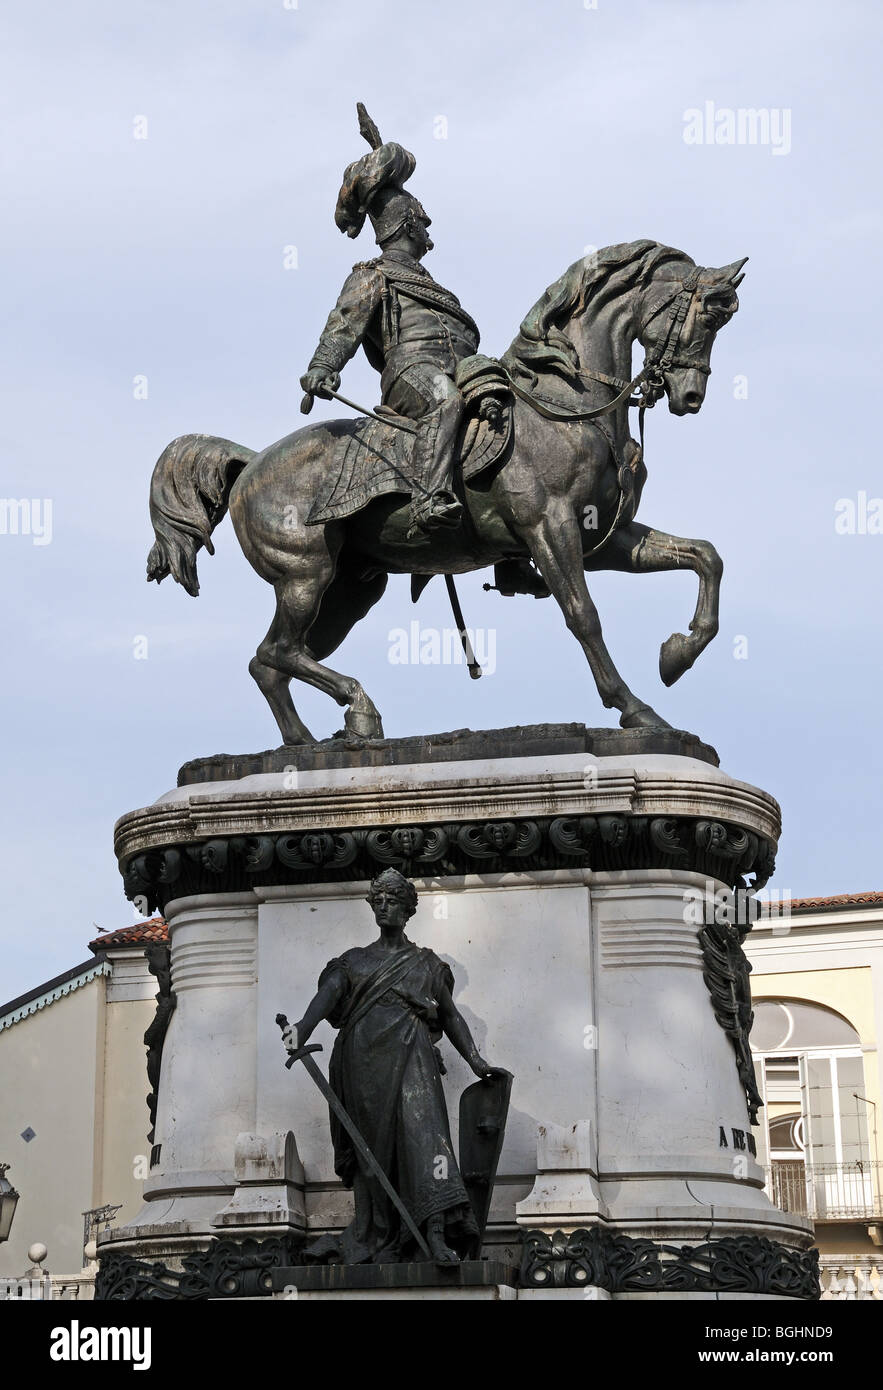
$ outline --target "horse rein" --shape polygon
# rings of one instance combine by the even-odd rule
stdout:
[[[641,443],[643,448],[643,414],[655,405],[664,392],[664,373],[672,368],[691,369],[710,376],[711,368],[677,356],[677,351],[683,326],[703,269],[697,265],[684,280],[679,282],[673,294],[657,307],[641,327],[639,338],[652,321],[667,308],[670,312],[664,337],[651,358],[646,356],[642,368],[630,382],[596,371],[578,368],[575,375],[605,384],[618,391],[614,399],[601,406],[582,412],[560,412],[550,408],[553,404],[520,387],[507,372],[513,392],[545,418],[565,422],[590,421],[613,412],[627,397],[629,406],[640,410]],[[631,396],[636,389],[641,393],[637,396]]]
[[[710,376],[710,367],[687,360],[677,355],[681,333],[703,269],[697,266],[680,282],[672,295],[658,306],[640,328],[639,337],[659,314],[668,308],[669,316],[662,342],[657,347],[652,357],[646,357],[642,368],[630,382],[597,371],[579,368],[574,374],[610,387],[619,393],[607,404],[587,411],[560,413],[550,408],[551,404],[520,387],[507,372],[512,391],[543,417],[558,422],[595,422],[604,435],[616,463],[616,451],[612,438],[600,421],[600,417],[610,414],[628,397],[628,407],[639,409],[639,431],[641,458],[644,452],[644,419],[646,410],[654,407],[665,391],[664,373],[672,368],[693,369]],[[596,553],[604,547],[619,527],[627,501],[627,491],[621,476],[627,465],[623,464],[616,467],[620,493],[614,519],[603,539],[588,552],[584,552],[585,558]],[[640,394],[632,396],[636,388]]]

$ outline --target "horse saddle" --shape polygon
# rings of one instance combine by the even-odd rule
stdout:
[[[422,480],[415,478],[413,464],[415,421],[402,418],[382,405],[377,412],[381,419],[369,418],[355,423],[336,439],[330,468],[308,516],[307,524],[319,524],[353,515],[379,496],[394,493],[410,495]],[[477,353],[459,362],[455,379],[465,403],[454,470],[467,482],[493,465],[504,454],[512,435],[512,398],[506,373],[497,361]]]

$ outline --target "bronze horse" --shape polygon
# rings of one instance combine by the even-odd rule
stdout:
[[[193,595],[197,595],[196,556],[228,509],[248,562],[276,589],[277,612],[248,669],[268,700],[285,745],[316,741],[297,714],[288,687],[293,676],[325,692],[346,708],[345,731],[356,737],[383,737],[380,714],[359,681],[323,664],[382,595],[390,572],[422,576],[471,572],[514,558],[533,562],[585,653],[604,706],[618,708],[622,727],[671,726],[628,688],[608,653],[584,573],[604,569],[635,573],[691,568],[699,578],[698,600],[688,634],[674,633],[661,645],[660,678],[669,686],[686,671],[716,634],[722,562],[710,542],[676,537],[633,521],[646,473],[639,445],[630,437],[628,411],[634,389],[645,408],[664,393],[674,415],[696,413],[703,403],[715,335],[737,309],[741,261],[720,269],[699,268],[686,254],[647,240],[607,248],[575,263],[547,290],[528,315],[503,360],[515,390],[512,439],[495,466],[461,486],[469,521],[456,530],[407,540],[409,498],[398,493],[377,497],[355,515],[317,525],[305,522],[335,454],[361,421],[327,421],[304,427],[258,453],[221,438],[190,434],[171,442],[156,464],[151,485],[151,515],[157,540],[148,557],[148,579],[162,580],[169,573]],[[631,381],[632,346],[637,340],[646,352],[643,370]]]

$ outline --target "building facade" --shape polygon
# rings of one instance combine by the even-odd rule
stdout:
[[[752,967],[752,995],[755,1015],[751,1036],[758,1086],[765,1102],[756,1136],[771,1199],[784,1210],[808,1215],[814,1221],[825,1297],[883,1297],[883,1153],[881,1149],[881,1086],[878,1041],[883,1034],[883,893],[870,892],[829,898],[792,900],[756,923],[745,945]]]
[[[0,1279],[17,1279],[32,1265],[26,1252],[36,1242],[48,1247],[45,1268],[58,1278],[75,1275],[88,1266],[83,1247],[105,1220],[128,1220],[137,1212],[149,1163],[147,1091],[144,1034],[156,1012],[157,979],[148,970],[145,948],[166,941],[166,924],[158,919],[106,934],[91,943],[91,958],[0,1008],[0,1150],[20,1197],[9,1240],[0,1245]]]

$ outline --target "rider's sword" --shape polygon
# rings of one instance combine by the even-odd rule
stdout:
[[[476,659],[466,629],[453,578],[446,574],[445,579],[454,617],[464,652],[470,677],[475,680],[481,677],[482,669]],[[417,434],[417,429],[388,416],[381,416],[371,409],[361,406],[329,388],[325,387],[321,395],[338,400],[343,404],[381,423],[390,425],[411,434]],[[397,470],[410,485],[426,494],[428,490],[415,479],[408,477]],[[303,398],[301,409],[309,408],[313,398],[312,393],[307,393]]]
[[[482,668],[477,660],[468,634],[453,577],[449,574],[445,574],[445,580],[454,618],[463,648],[469,674],[472,679],[479,679],[482,675]]]
[[[285,1064],[288,1069],[297,1061],[301,1061],[349,1136],[368,1169],[377,1180],[396,1209],[427,1262],[434,1259],[422,1234],[399,1196],[335,1093],[310,1054],[322,1050],[322,1045],[312,1044],[300,1048],[290,1054]],[[276,1022],[284,1032],[289,1026],[287,1017],[281,1013],[276,1015]]]

